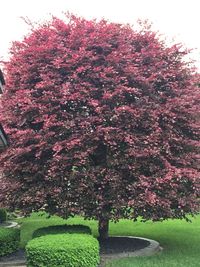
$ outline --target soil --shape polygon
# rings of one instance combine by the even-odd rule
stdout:
[[[26,261],[25,257],[25,253],[24,250],[21,249],[17,251],[10,254],[11,255],[0,257],[0,267],[9,267],[20,266],[24,266],[25,261]]]
[[[100,253],[101,255],[114,254],[128,252],[132,252],[144,248],[150,244],[148,241],[136,238],[122,237],[110,237],[106,240],[99,240],[100,246]]]

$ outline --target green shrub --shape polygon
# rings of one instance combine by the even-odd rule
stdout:
[[[48,267],[95,267],[99,264],[99,244],[97,240],[90,235],[84,234],[59,234],[55,235],[49,235],[43,236],[30,240],[26,246],[27,264],[28,267],[39,267],[43,266]]]
[[[42,236],[49,234],[57,234],[72,233],[89,234],[91,234],[91,230],[88,226],[82,225],[68,225],[64,224],[66,225],[53,225],[46,227],[40,228],[35,231],[32,236],[32,238],[34,238]]]
[[[0,257],[3,256],[7,255],[15,251],[19,248],[20,234],[20,229],[0,228]]]
[[[0,208],[0,223],[2,223],[6,221],[7,219],[7,212],[5,208]]]

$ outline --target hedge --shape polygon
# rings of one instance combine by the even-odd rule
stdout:
[[[0,208],[0,223],[2,223],[6,221],[7,221],[7,212],[5,208]]]
[[[84,234],[59,234],[55,235],[47,235],[36,238],[29,241],[26,247],[27,265],[29,267],[42,267],[40,266],[51,267],[96,267],[99,263],[99,243],[95,238],[90,235]]]
[[[20,230],[18,229],[0,228],[0,257],[7,255],[15,251],[19,248],[20,236]]]
[[[88,226],[82,225],[68,225],[64,224],[66,225],[53,225],[46,227],[40,228],[33,232],[32,238],[34,238],[42,236],[49,234],[59,234],[70,233],[91,234],[91,230]]]

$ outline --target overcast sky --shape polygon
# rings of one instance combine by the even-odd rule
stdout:
[[[34,21],[41,21],[48,20],[51,14],[62,17],[62,12],[69,11],[89,19],[94,18],[102,18],[102,17],[111,21],[134,24],[138,18],[150,20],[153,24],[155,29],[159,31],[166,36],[167,40],[171,41],[173,37],[177,42],[181,42],[187,47],[196,49],[192,56],[197,61],[196,65],[200,68],[200,0],[2,0],[0,8],[1,13],[0,18],[1,31],[0,54],[0,60],[8,59],[8,52],[12,41],[21,40],[28,32],[28,27],[20,17],[27,17]]]

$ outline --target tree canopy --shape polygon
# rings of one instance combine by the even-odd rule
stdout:
[[[169,218],[185,218],[187,214],[195,214],[199,209],[199,173],[198,169],[199,145],[199,108],[200,90],[196,85],[196,77],[192,69],[183,59],[187,52],[181,45],[168,46],[150,29],[135,30],[131,26],[101,21],[90,21],[70,15],[66,22],[55,17],[49,22],[32,29],[31,33],[21,42],[15,42],[11,50],[11,58],[5,67],[7,84],[1,102],[0,118],[9,137],[10,147],[0,155],[0,161],[3,172],[1,180],[0,198],[2,205],[22,210],[26,213],[43,208],[50,213],[66,217],[76,214],[81,214],[86,218],[94,218],[99,220],[99,234],[106,236],[109,220],[116,221],[120,218],[136,219],[139,215],[145,220],[163,220]]]

